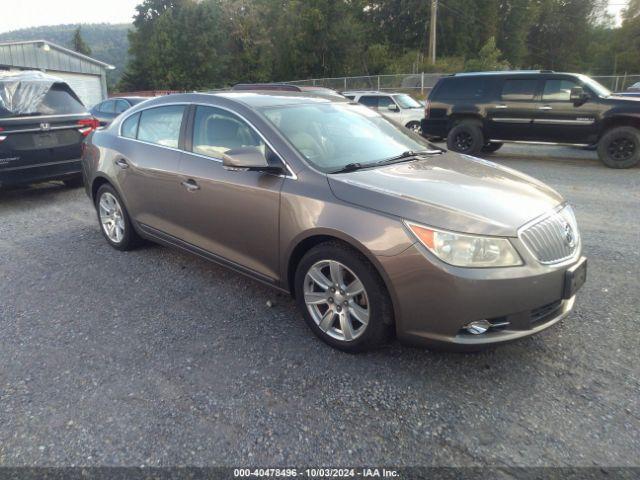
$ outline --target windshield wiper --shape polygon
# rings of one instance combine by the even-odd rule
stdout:
[[[440,150],[426,150],[416,151],[408,150],[399,155],[387,158],[376,162],[376,165],[383,165],[390,164],[413,159],[421,155],[427,154],[431,154],[440,153]]]
[[[361,163],[359,162],[350,163],[339,169],[330,172],[331,174],[352,172],[361,169],[397,163],[414,159],[421,155],[442,153],[442,150],[427,150],[415,151],[409,150],[398,155],[374,162]]]
[[[356,163],[350,163],[341,168],[337,170],[329,172],[332,173],[330,174],[352,172],[360,169],[369,167],[375,165],[374,163],[367,163],[363,164],[359,162],[354,162]]]

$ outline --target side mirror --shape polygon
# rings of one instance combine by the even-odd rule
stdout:
[[[574,103],[583,103],[588,99],[588,95],[585,93],[583,88],[578,86],[579,87],[573,87],[570,92],[570,101]]]
[[[396,112],[399,111],[399,107],[394,103],[392,103],[388,105],[387,109],[390,111]]]
[[[267,158],[261,149],[257,147],[242,147],[240,148],[232,149],[222,154],[223,162],[223,166],[228,169],[247,170],[270,171],[281,171],[281,168],[270,165]]]

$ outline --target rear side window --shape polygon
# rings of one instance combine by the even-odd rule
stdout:
[[[530,100],[534,99],[538,82],[536,79],[514,79],[512,80],[506,80],[503,85],[501,97],[504,100],[513,100],[517,101]]]
[[[130,107],[129,103],[123,100],[118,100],[116,101],[115,114],[119,114],[125,111]]]
[[[137,133],[140,115],[140,113],[136,113],[128,118],[122,123],[121,132],[122,136],[129,138],[137,138]]]
[[[378,108],[379,100],[377,96],[363,96],[357,101],[361,104],[371,108]]]
[[[576,82],[566,79],[560,79],[556,80],[546,80],[543,95],[543,100],[548,101],[569,101],[570,97],[571,89],[578,86]]]
[[[178,148],[181,125],[185,107],[183,106],[167,106],[152,108],[142,111],[139,122],[137,139],[167,147]]]
[[[85,113],[86,109],[82,103],[75,98],[63,87],[54,84],[47,93],[40,104],[37,108],[37,112],[44,115],[75,114]]]
[[[483,97],[486,88],[487,78],[469,77],[452,77],[444,80],[434,93],[434,99],[453,100],[475,99]]]
[[[107,113],[114,113],[115,103],[115,101],[111,100],[107,100],[99,105],[98,109],[100,112]]]

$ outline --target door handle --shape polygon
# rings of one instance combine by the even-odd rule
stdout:
[[[126,169],[129,168],[129,164],[128,163],[125,159],[121,158],[120,158],[115,161],[115,164],[122,169]]]
[[[538,108],[540,109],[538,110],[552,110],[552,107],[548,106],[542,106]]]
[[[192,179],[190,179],[185,181],[181,182],[181,185],[185,187],[190,192],[200,190],[200,186]]]
[[[498,109],[506,109],[508,108],[507,105],[496,105],[495,108]]]

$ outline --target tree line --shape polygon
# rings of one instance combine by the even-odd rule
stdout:
[[[640,0],[631,0],[619,28],[606,13],[607,0],[439,0],[437,31],[438,56],[433,66],[426,57],[431,2],[423,0],[145,0],[136,7],[134,27],[129,33],[130,59],[119,85],[120,90],[171,89],[185,90],[222,87],[239,82],[262,82],[324,77],[422,72],[443,72],[515,68],[539,68],[600,74],[640,73]]]

